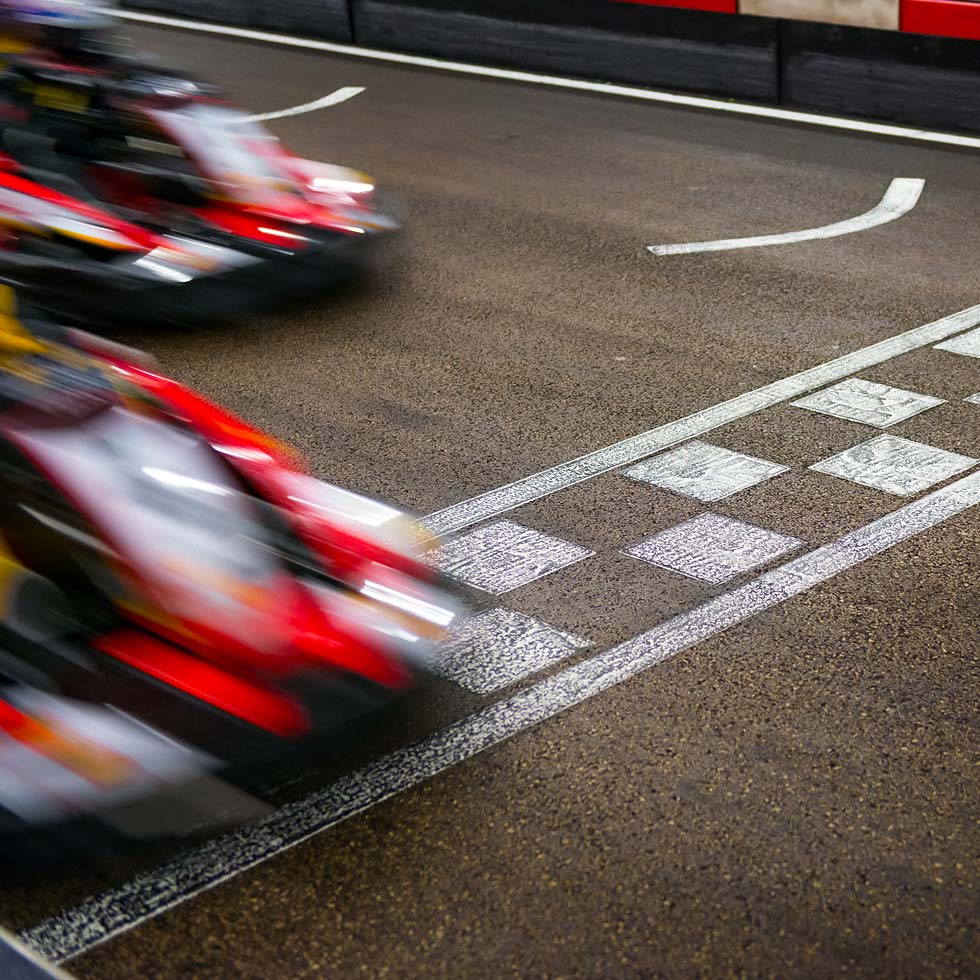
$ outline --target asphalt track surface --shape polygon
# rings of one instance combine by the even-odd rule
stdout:
[[[796,394],[710,428],[699,440],[789,468],[715,502],[624,477],[620,464],[466,527],[457,539],[506,519],[594,554],[479,605],[525,615],[587,643],[536,675],[486,694],[439,680],[354,737],[263,775],[262,793],[275,804],[301,801],[346,777],[359,787],[364,766],[524,691],[550,691],[559,705],[563,672],[646,633],[647,668],[520,729],[422,780],[404,755],[402,791],[217,884],[148,919],[127,884],[200,846],[169,844],[98,858],[72,856],[36,874],[4,876],[0,919],[73,956],[66,964],[80,978],[550,977],[978,976],[979,516],[972,462],[980,456],[979,358],[915,341],[811,387],[853,377],[944,400],[885,429],[790,405]],[[301,155],[367,170],[398,199],[406,230],[386,272],[302,310],[206,331],[132,334],[172,372],[308,453],[319,476],[459,524],[453,505],[980,304],[980,163],[975,154],[375,63],[230,39],[133,28],[141,46],[224,85],[236,100],[259,114],[309,102],[346,85],[366,89],[350,102],[268,124]],[[707,512],[794,539],[793,550],[716,585],[624,554],[625,549]],[[933,521],[921,490],[903,497],[808,468],[883,433],[970,458],[928,488],[955,505]],[[655,257],[646,246],[765,235],[831,224],[871,210],[896,176],[925,180],[919,203],[899,220],[840,238],[726,252]],[[737,612],[659,655],[660,624],[719,598]],[[795,558],[794,587],[752,608],[752,583]],[[484,680],[491,688],[515,658],[503,642],[485,649]],[[822,575],[812,572],[814,548],[836,557],[859,539],[873,546]],[[70,911],[108,894],[87,930]],[[952,336],[980,321],[976,310],[948,329]]]

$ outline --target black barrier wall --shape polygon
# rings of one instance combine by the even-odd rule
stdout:
[[[859,115],[941,129],[980,131],[980,42],[792,21],[780,21],[780,49],[781,101],[789,106],[850,115]]]
[[[980,42],[777,19],[615,3],[608,0],[123,0],[126,7],[299,34],[374,47],[492,65],[749,100],[956,130],[980,131]]]
[[[190,19],[209,20],[221,23],[303,34],[334,41],[349,43],[353,41],[349,0],[123,0],[121,6],[135,10],[172,14]]]
[[[491,61],[495,64],[559,74],[570,74],[623,83],[663,87],[767,101],[778,100],[776,21],[649,6],[618,5],[594,0],[539,0],[533,3],[510,0],[429,0],[419,4],[401,0],[352,0],[354,35],[361,44],[466,60]]]

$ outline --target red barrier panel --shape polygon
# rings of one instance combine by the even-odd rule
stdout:
[[[980,39],[980,3],[963,0],[901,0],[900,17],[900,29],[904,32],[927,34],[972,39]]]
[[[738,0],[614,0],[614,2],[671,7],[723,13],[737,13],[738,5]]]

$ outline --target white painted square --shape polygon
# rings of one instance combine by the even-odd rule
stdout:
[[[506,593],[592,555],[592,551],[507,520],[499,520],[439,546],[426,554],[423,560],[446,574],[478,589],[494,594]]]
[[[969,468],[977,463],[975,459],[890,435],[881,435],[814,465],[811,469],[900,496],[907,496],[920,492]]]
[[[968,397],[964,400],[969,403],[980,405],[980,391],[978,393]]]
[[[575,653],[590,646],[588,641],[518,612],[504,608],[494,608],[480,613],[463,622],[452,638],[437,651],[435,667],[437,673],[478,694],[489,694],[558,663]]]
[[[941,399],[856,378],[850,378],[828,388],[790,403],[797,407],[847,420],[885,428],[944,403]]]
[[[720,500],[787,471],[789,467],[753,457],[695,440],[675,449],[639,463],[626,470],[625,475],[635,480],[648,483],[706,502]]]
[[[803,545],[801,540],[716,514],[706,513],[659,533],[627,550],[627,554],[667,569],[718,585]]]
[[[936,345],[935,348],[963,355],[980,358],[980,327],[967,333]]]

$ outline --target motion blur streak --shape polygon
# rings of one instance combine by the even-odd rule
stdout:
[[[459,615],[459,607],[414,555],[415,525],[398,510],[311,478],[300,456],[175,382],[157,374],[125,348],[55,324],[16,304],[9,290],[0,296],[0,686],[0,817],[23,827],[99,813],[114,827],[136,833],[149,825],[131,810],[142,799],[192,786],[210,818],[242,806],[233,792],[219,792],[205,772],[331,727],[404,691]]]

